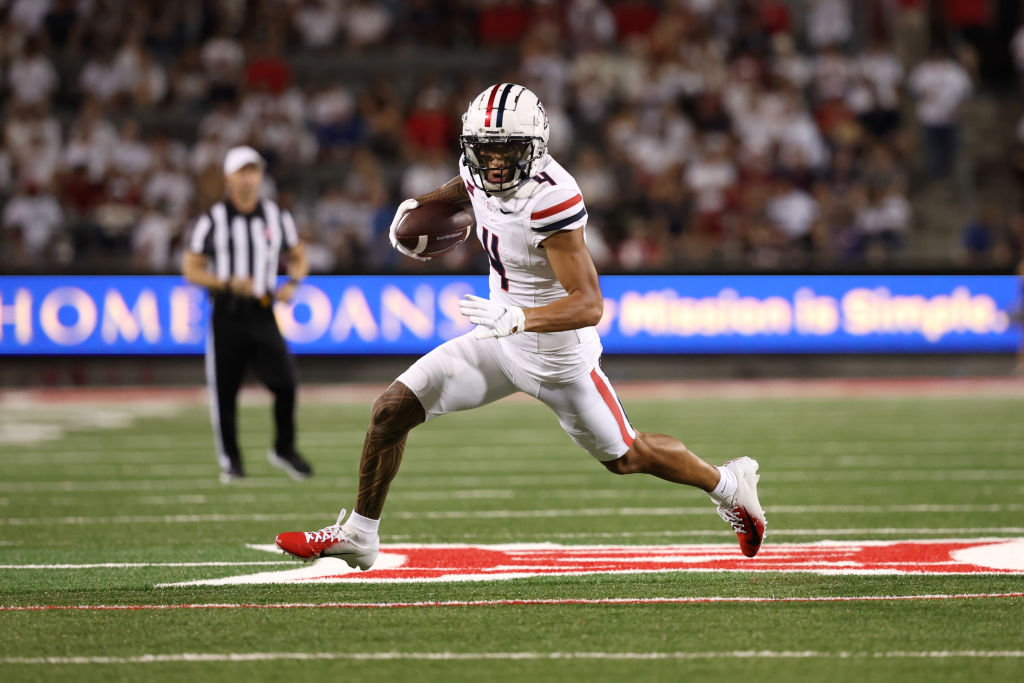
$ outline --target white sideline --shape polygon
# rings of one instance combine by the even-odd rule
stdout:
[[[125,657],[98,656],[56,657],[0,657],[0,664],[13,665],[149,664],[174,663],[256,662],[290,660],[415,660],[438,661],[495,660],[693,660],[716,659],[884,659],[1019,658],[1024,657],[1024,650],[1020,650],[842,651],[833,652],[809,650],[795,651],[751,650],[710,652],[394,652],[273,652],[148,654]]]

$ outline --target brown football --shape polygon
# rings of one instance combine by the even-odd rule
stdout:
[[[421,256],[431,257],[443,254],[459,246],[471,235],[474,222],[473,214],[454,203],[440,200],[426,202],[409,212],[398,227],[396,235],[402,246]]]

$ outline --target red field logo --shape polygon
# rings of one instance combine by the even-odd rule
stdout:
[[[825,542],[802,544],[777,544],[765,546],[755,559],[744,558],[734,545],[605,546],[600,545],[568,546],[551,544],[469,545],[400,545],[383,547],[374,568],[364,572],[353,570],[339,560],[329,558],[295,569],[182,583],[171,585],[225,585],[258,583],[407,582],[491,581],[542,576],[671,572],[802,572],[821,574],[912,574],[935,575],[964,574],[1024,574],[1024,539],[979,539],[965,540]]]

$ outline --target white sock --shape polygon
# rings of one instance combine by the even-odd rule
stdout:
[[[352,532],[360,539],[372,539],[378,536],[378,532],[380,520],[367,518],[353,511],[342,527],[347,531]]]
[[[715,503],[719,505],[726,503],[731,502],[738,488],[738,480],[735,474],[730,470],[723,467],[717,467],[720,473],[720,480],[715,489],[708,493]]]

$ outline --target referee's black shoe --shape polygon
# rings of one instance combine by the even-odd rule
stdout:
[[[273,449],[268,452],[268,459],[271,464],[287,472],[294,480],[302,480],[312,476],[312,467],[299,453],[293,450],[285,453],[279,453],[277,450]]]

